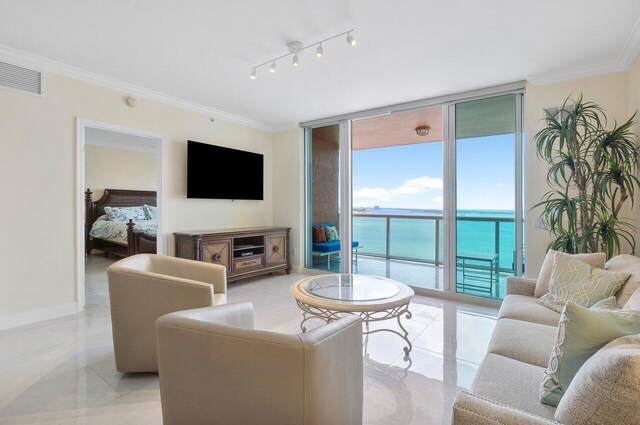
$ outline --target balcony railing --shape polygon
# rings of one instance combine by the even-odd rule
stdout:
[[[425,214],[407,215],[353,213],[353,238],[362,245],[359,254],[390,259],[406,260],[431,264],[438,266],[444,261],[442,215],[429,215]],[[459,216],[457,231],[458,237],[457,250],[459,254],[478,253],[497,253],[499,257],[499,270],[505,272],[514,272],[514,217],[471,217]]]

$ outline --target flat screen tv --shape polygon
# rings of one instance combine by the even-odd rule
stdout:
[[[250,200],[263,200],[263,177],[264,167],[263,155],[229,148],[192,141],[188,141],[187,150],[187,198],[214,199]]]

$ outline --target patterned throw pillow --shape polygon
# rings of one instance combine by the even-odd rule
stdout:
[[[614,295],[631,275],[627,272],[611,272],[600,269],[592,269],[589,265],[566,254],[557,252],[555,256],[554,268],[550,280],[550,292],[535,301],[558,312],[562,311],[565,304],[570,301],[574,302],[580,306],[589,307],[599,301]]]
[[[340,240],[338,232],[334,225],[330,225],[332,226],[325,226],[325,232],[327,241],[335,241]]]
[[[107,207],[103,207],[108,220],[116,222],[127,222],[130,220],[138,221],[136,220],[146,220],[146,217],[144,209],[142,206],[129,207]]]
[[[538,276],[534,292],[534,297],[539,298],[549,292],[549,284],[555,261],[555,255],[559,251],[549,250],[546,255]],[[601,269],[605,268],[609,271],[609,267],[605,267],[606,257],[606,253],[598,253],[574,254],[565,254],[570,255],[574,258],[590,265],[593,268],[597,268]],[[620,271],[618,270],[610,270],[613,271]]]
[[[556,341],[540,388],[540,401],[546,405],[557,406],[578,371],[587,360],[600,349],[613,340],[620,337],[640,333],[640,312],[631,310],[619,310],[611,311],[582,307],[570,301],[562,312],[558,328]]]

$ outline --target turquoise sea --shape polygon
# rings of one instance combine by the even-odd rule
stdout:
[[[385,255],[386,247],[386,218],[375,215],[406,215],[402,218],[390,217],[390,256],[431,261],[435,261],[435,251],[436,221],[439,227],[439,260],[443,262],[444,252],[442,220],[434,218],[416,218],[416,216],[425,215],[442,217],[442,211],[438,210],[378,208],[366,210],[365,216],[353,216],[353,238],[364,247],[359,252]],[[501,269],[512,269],[514,253],[514,212],[498,210],[458,210],[457,239],[458,253],[463,254],[496,252],[496,219],[505,221],[498,222],[499,260]],[[363,213],[356,209],[353,213]]]

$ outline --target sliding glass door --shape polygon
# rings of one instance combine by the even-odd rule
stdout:
[[[452,148],[455,173],[454,195],[452,205],[455,212],[455,265],[453,255],[450,262],[455,269],[456,292],[472,295],[500,299],[504,298],[506,277],[522,269],[521,185],[520,146],[522,141],[521,128],[521,93],[498,96],[454,104],[455,128],[455,144]]]
[[[350,193],[350,172],[343,169],[350,164],[349,134],[350,122],[339,122],[331,125],[305,129],[305,195],[306,199],[305,218],[305,263],[307,268],[333,272],[350,272],[350,259],[349,242],[351,238],[351,228],[347,221],[351,215],[343,213],[350,210],[350,200],[345,200],[345,194]]]
[[[305,197],[305,264],[307,268],[329,272],[357,273],[388,277],[425,291],[442,290],[497,299],[503,298],[505,277],[523,272],[522,210],[522,93],[516,90],[507,94],[476,96],[470,100],[450,101],[423,108],[413,107],[401,111],[305,128]]]

